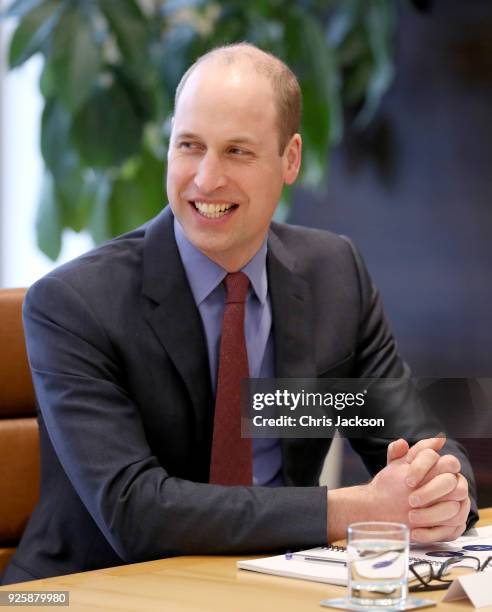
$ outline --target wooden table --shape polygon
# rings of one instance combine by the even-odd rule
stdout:
[[[330,610],[319,606],[320,599],[331,597],[341,597],[346,593],[343,587],[270,576],[236,570],[237,557],[208,557],[179,557],[117,567],[0,587],[0,591],[17,590],[68,590],[70,594],[70,606],[56,608],[61,611],[117,610],[145,612],[153,610],[187,612],[261,612],[265,611],[294,612]],[[441,603],[435,609],[444,612],[469,612],[475,608],[464,601],[449,603]],[[480,525],[492,524],[492,508],[481,511]],[[444,591],[436,591],[425,595],[440,602]],[[492,606],[480,608],[478,612],[492,612]],[[55,608],[30,607],[29,610],[45,610]]]

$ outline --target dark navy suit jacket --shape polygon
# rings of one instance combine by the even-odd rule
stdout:
[[[17,551],[3,577],[4,584],[175,555],[211,553],[249,553],[318,545],[326,540],[326,489],[317,484],[330,439],[284,439],[282,445],[285,488],[225,487],[208,484],[214,406],[203,327],[175,244],[172,213],[169,207],[147,225],[113,241],[53,271],[30,288],[24,304],[24,320],[29,358],[38,402],[41,449],[41,495]],[[272,308],[277,377],[403,377],[407,375],[382,311],[381,303],[359,256],[348,240],[327,232],[273,223],[269,234],[267,267]],[[385,465],[387,440],[355,439],[351,442],[373,474]],[[455,447],[473,491],[473,478],[467,462]],[[416,429],[411,415],[402,414],[410,433]]]

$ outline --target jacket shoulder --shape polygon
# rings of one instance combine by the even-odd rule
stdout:
[[[355,263],[359,258],[357,251],[349,238],[330,231],[282,223],[272,223],[271,232],[295,262],[295,268],[299,270],[309,268],[314,265],[319,268],[321,262],[325,262],[331,266],[348,266],[353,269]]]
[[[34,283],[30,291],[40,284],[44,284],[51,280],[57,280],[72,287],[83,295],[89,287],[96,289],[100,287],[102,289],[115,282],[124,283],[125,279],[134,278],[136,273],[142,266],[144,238],[148,224],[115,238],[85,253],[66,263],[59,266]]]

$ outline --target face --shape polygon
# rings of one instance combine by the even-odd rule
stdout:
[[[254,72],[250,67],[241,65],[223,66],[210,61],[200,66],[192,73],[180,95],[175,114],[168,157],[167,192],[170,204],[188,239],[204,254],[230,272],[238,270],[252,258],[262,244],[284,185],[294,182],[299,170],[301,155],[301,140],[298,134],[292,137],[283,154],[279,154],[279,139],[273,93],[267,78]]]

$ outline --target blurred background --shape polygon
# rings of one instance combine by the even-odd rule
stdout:
[[[143,223],[164,205],[163,175],[174,89],[186,67],[199,55],[213,46],[247,39],[285,59],[300,78],[304,99],[303,137],[305,144],[304,171],[296,187],[284,195],[277,217],[296,224],[325,228],[349,235],[361,250],[381,294],[402,354],[418,377],[492,377],[492,243],[490,236],[492,225],[492,5],[489,0],[307,0],[290,1],[122,0],[1,0],[3,18],[0,22],[0,285],[5,287],[27,286],[53,267],[105,240]],[[479,506],[492,505],[492,452],[488,440],[465,440],[479,483]],[[360,461],[342,441],[331,468],[331,484],[357,482],[368,477]],[[459,389],[466,401],[471,382],[464,380]]]

